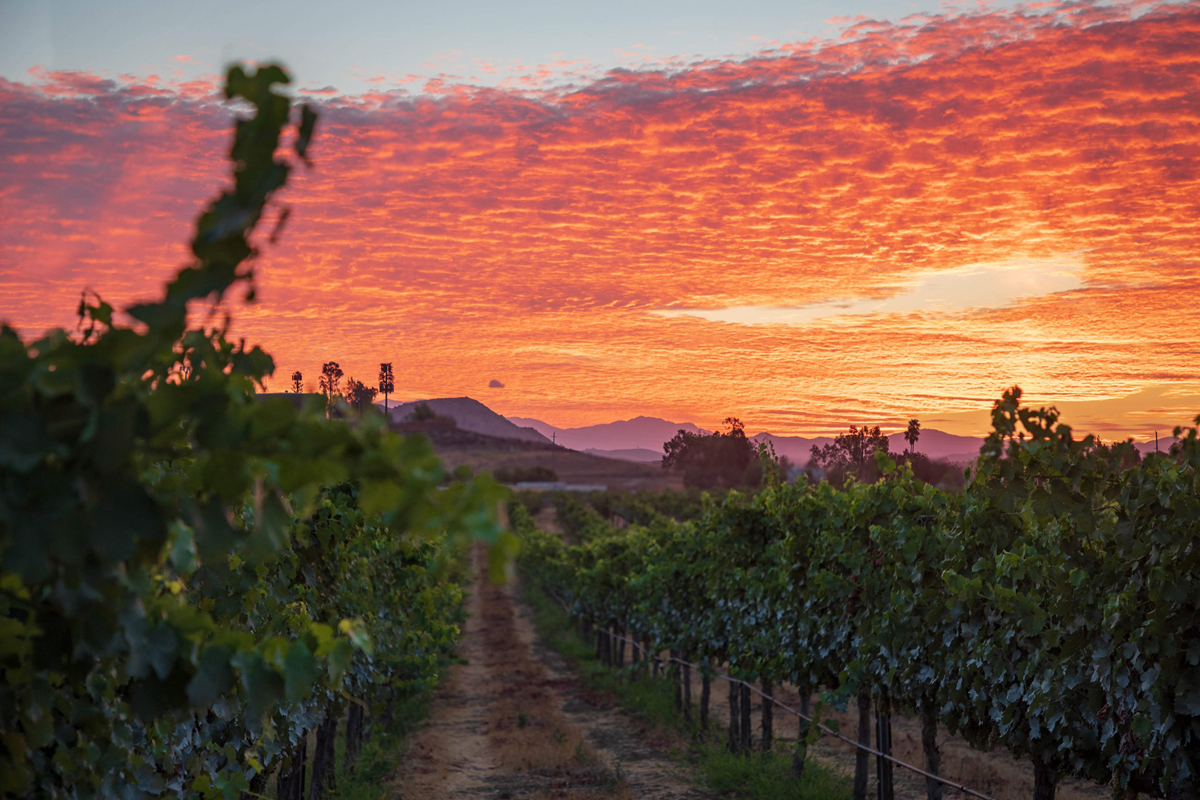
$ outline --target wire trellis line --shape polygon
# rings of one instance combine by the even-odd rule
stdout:
[[[989,796],[959,783],[929,772],[848,737],[818,722],[817,726],[820,731],[836,738],[870,754],[929,779],[934,780],[950,788],[983,800],[994,800]],[[708,671],[715,677],[731,683],[739,684],[785,711],[810,723],[814,722],[813,717],[787,705],[772,696],[765,694],[749,682],[720,673],[710,667]],[[625,636],[601,629],[607,635],[630,644],[641,652],[644,659],[650,652],[636,641]],[[703,666],[669,655],[665,660],[702,670]],[[570,610],[560,600],[559,604],[569,614]],[[656,659],[661,658],[655,654]]]

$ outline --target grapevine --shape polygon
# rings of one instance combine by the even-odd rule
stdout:
[[[256,396],[275,367],[269,355],[226,336],[231,295],[254,296],[254,234],[294,166],[280,151],[281,136],[291,129],[294,156],[308,163],[317,115],[277,90],[290,79],[279,66],[229,70],[225,94],[253,112],[237,120],[232,145],[233,183],[201,213],[191,245],[193,261],[177,273],[157,300],[128,307],[123,315],[91,293],[79,303],[80,331],[57,330],[26,343],[7,325],[0,330],[0,724],[0,791],[35,797],[235,796],[248,791],[260,794],[273,774],[284,788],[297,766],[298,747],[312,729],[318,730],[317,764],[344,710],[360,737],[365,711],[385,715],[390,700],[429,687],[447,660],[461,617],[460,593],[451,570],[462,543],[475,536],[505,547],[493,517],[497,488],[486,479],[439,488],[445,474],[425,439],[394,436],[380,416],[366,414],[352,423],[327,419],[323,403],[302,406]],[[217,328],[192,325],[206,308],[225,318]]]
[[[835,703],[855,695],[861,704],[920,715],[925,729],[942,722],[980,747],[1003,747],[1034,762],[1036,798],[1052,798],[1057,782],[1067,774],[1171,799],[1195,796],[1200,759],[1200,442],[1195,427],[1179,429],[1172,453],[1138,458],[1129,444],[1105,445],[1088,436],[1078,440],[1053,409],[1023,408],[1016,388],[996,402],[992,430],[962,494],[951,494],[922,483],[881,453],[879,481],[845,487],[770,485],[752,496],[735,493],[708,505],[697,519],[679,524],[654,516],[646,527],[606,528],[598,518],[572,527],[584,533],[571,546],[543,533],[518,514],[516,529],[524,544],[520,559],[525,574],[600,629],[624,631],[697,659],[726,664],[736,677],[824,692]],[[937,770],[936,734],[926,737],[926,769]],[[588,514],[563,499],[570,520],[585,520]]]

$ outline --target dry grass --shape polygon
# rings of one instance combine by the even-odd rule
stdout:
[[[493,585],[484,580],[477,585],[480,593],[477,609],[481,618],[486,670],[490,677],[486,740],[494,763],[503,773],[527,775],[528,780],[518,787],[514,795],[525,796],[525,790],[532,792],[531,797],[547,800],[635,800],[624,782],[609,771],[586,741],[580,728],[569,720],[561,710],[562,699],[555,682],[519,634],[507,587]]]
[[[953,735],[944,726],[939,728],[941,775],[991,796],[995,800],[1027,800],[1033,792],[1033,771],[1028,760],[1017,760],[1004,750],[983,751],[972,748],[966,741]],[[924,763],[918,720],[897,714],[892,720],[893,752],[896,758],[919,767]],[[853,774],[855,748],[831,737],[821,737],[813,753],[818,759]],[[1112,795],[1109,788],[1074,780],[1064,780],[1059,786],[1056,800],[1105,800]],[[925,798],[924,779],[914,773],[896,768],[896,800]],[[728,726],[727,690],[725,682],[714,682],[710,715],[715,726]],[[793,738],[798,734],[799,719],[777,709],[775,714],[774,733],[777,738]],[[853,736],[857,728],[857,709],[852,701],[845,712],[827,711],[827,715],[836,719],[842,733]],[[778,700],[794,708],[799,706],[799,694],[790,686],[776,687],[775,694]],[[761,718],[761,699],[755,694],[753,707],[756,735]],[[693,698],[699,698],[700,678],[693,669]],[[871,776],[874,787],[874,766],[872,762]]]
[[[618,787],[612,790],[604,789],[576,789],[568,788],[560,790],[554,789],[539,792],[532,796],[530,800],[639,800],[625,787]]]
[[[590,765],[593,759],[578,730],[568,722],[559,709],[560,701],[541,665],[531,657],[529,649],[516,637],[512,607],[499,586],[483,584],[481,601],[487,670],[497,677],[492,688],[492,699],[488,711],[488,740],[499,766],[510,771],[565,769]]]
[[[504,588],[489,584],[483,576],[485,555],[481,546],[473,554],[476,582],[467,602],[470,613],[458,651],[465,661],[454,666],[433,700],[429,721],[413,738],[404,760],[386,783],[387,795],[402,800],[447,800],[467,796],[536,797],[559,800],[632,799],[624,785],[592,751],[580,730],[563,715],[555,685],[516,630],[512,604]]]

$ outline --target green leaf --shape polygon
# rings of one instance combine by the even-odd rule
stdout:
[[[172,565],[180,575],[189,575],[195,571],[197,566],[195,539],[194,531],[186,525],[181,523],[174,523],[171,528],[174,540],[170,557]]]
[[[358,498],[359,504],[366,515],[372,516],[393,510],[399,503],[403,495],[403,490],[395,481],[363,481]]]
[[[1153,722],[1149,717],[1143,714],[1136,714],[1133,718],[1131,724],[1131,729],[1134,734],[1139,740],[1143,740],[1150,735],[1153,729]]]
[[[350,642],[342,638],[336,642],[329,656],[329,670],[331,679],[335,681],[339,680],[349,666],[353,658],[353,648]]]
[[[307,697],[319,674],[319,668],[317,660],[302,639],[291,642],[285,660],[285,695],[289,703],[295,703]]]
[[[259,653],[251,651],[239,653],[233,657],[233,662],[241,671],[241,682],[246,694],[246,700],[249,713],[252,718],[261,718],[284,696],[284,682],[280,675],[268,665],[264,658]]]
[[[218,699],[232,688],[235,677],[230,664],[230,653],[222,646],[210,646],[203,651],[195,674],[187,686],[187,695],[192,707],[205,708],[212,706]]]

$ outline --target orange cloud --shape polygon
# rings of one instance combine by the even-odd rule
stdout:
[[[1200,3],[1160,7],[1062,4],[1026,11],[912,17],[895,24],[856,19],[840,40],[784,45],[742,61],[708,61],[654,70],[613,70],[583,85],[516,91],[468,86],[432,77],[423,96],[381,91],[324,100],[313,173],[298,176],[285,201],[295,209],[282,245],[260,261],[262,304],[237,312],[237,331],[274,352],[282,374],[336,359],[356,375],[392,360],[401,396],[465,394],[495,373],[511,376],[500,410],[573,426],[640,412],[712,424],[730,412],[778,433],[827,431],[848,422],[941,416],[952,430],[977,430],[970,414],[1016,382],[1037,400],[1097,400],[1197,382],[1200,267]],[[37,88],[0,82],[0,215],[0,309],[26,332],[69,323],[74,299],[85,284],[120,302],[144,296],[182,259],[190,218],[221,181],[229,115],[208,92],[45,72]],[[966,277],[1017,262],[1040,264],[1070,281],[1030,278],[1000,299],[981,281],[979,302],[921,303],[917,290],[945,272],[960,294]],[[789,316],[789,309],[833,308],[842,303],[856,313]],[[737,309],[758,309],[766,324],[740,324]],[[1124,431],[1145,437],[1135,414]],[[534,85],[554,86],[549,76],[534,72]]]

